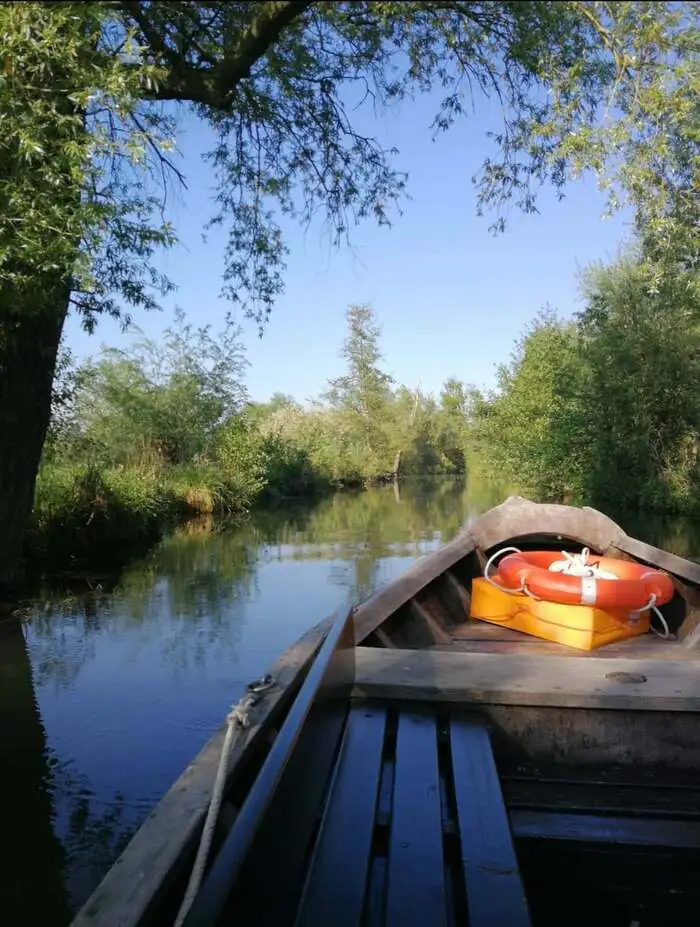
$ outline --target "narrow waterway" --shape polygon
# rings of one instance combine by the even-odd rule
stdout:
[[[0,626],[0,712],[3,855],[0,923],[64,927],[107,870],[132,833],[220,723],[249,680],[259,676],[283,649],[322,617],[363,599],[405,569],[416,557],[446,542],[474,517],[501,500],[486,488],[449,479],[342,495],[280,511],[258,513],[246,526],[234,528],[205,521],[188,524],[166,537],[147,557],[134,563],[116,579],[94,576],[87,591],[70,594],[45,591],[20,621]],[[687,557],[700,555],[699,526],[651,521],[638,513],[623,521],[625,529]]]

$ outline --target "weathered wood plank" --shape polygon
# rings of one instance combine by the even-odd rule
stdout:
[[[484,726],[458,717],[450,719],[450,741],[462,861],[467,894],[470,927],[487,927],[494,924],[506,924],[510,927],[527,927],[530,923],[526,898],[511,837],[511,832],[488,733]]]
[[[520,634],[516,639],[510,636],[499,639],[498,635],[463,639],[453,632],[453,642],[449,644],[435,644],[427,649],[434,650],[460,652],[517,654],[533,656],[544,655],[560,656],[571,659],[616,659],[620,658],[638,660],[682,660],[699,661],[699,653],[677,642],[662,640],[651,634],[641,636],[637,638],[610,644],[593,651],[584,651],[515,631],[503,633]]]
[[[550,534],[573,540],[599,551],[603,551],[624,535],[623,529],[604,514],[588,507],[580,508],[565,505],[537,504],[521,497],[510,497],[504,503],[492,509],[471,525],[469,531],[478,546],[486,550],[530,534]]]
[[[700,647],[700,609],[695,608],[690,611],[690,613],[684,622],[678,637],[683,649],[687,652],[691,653]]]
[[[452,638],[457,641],[486,640],[509,641],[521,641],[529,637],[522,632],[510,628],[480,620],[471,619],[455,627],[451,631]]]
[[[459,604],[459,608],[454,608],[454,617],[455,621],[464,622],[469,621],[471,597],[469,592],[465,586],[454,574],[451,570],[446,570],[444,574],[444,581],[447,587],[451,590]]]
[[[514,654],[536,656],[545,654],[573,658],[579,658],[582,654],[573,649],[569,650],[563,646],[539,640],[535,638],[531,640],[519,641],[473,640],[465,642],[460,641],[449,644],[435,644],[426,649],[433,651],[469,653]]]
[[[482,546],[476,545],[474,552],[474,557],[479,568],[478,575],[483,576],[488,562],[488,558]]]
[[[442,548],[419,559],[399,578],[381,589],[373,596],[355,610],[354,615],[356,641],[359,643],[399,608],[406,603],[429,583],[472,551],[474,547],[474,541],[468,532],[464,531]]]
[[[507,655],[434,651],[385,650],[361,647],[356,650],[356,676],[354,693],[364,696],[440,701],[592,708],[625,708],[650,711],[700,712],[700,683],[694,661],[609,659],[572,660],[564,657]]]
[[[653,546],[642,541],[622,534],[619,538],[615,539],[611,546],[623,551],[637,559],[673,574],[692,583],[700,585],[700,564]]]
[[[158,804],[72,922],[71,927],[131,927],[139,922],[154,902],[158,899],[181,869],[183,858],[198,838],[208,806],[225,733],[223,726],[209,741]],[[233,781],[242,755],[263,739],[287,703],[296,682],[307,669],[332,623],[331,617],[312,628],[283,654],[269,671],[278,684],[250,713],[251,724],[236,742],[230,758],[228,779]]]
[[[337,767],[311,865],[308,879],[295,927],[316,927],[327,922],[336,927],[357,927],[361,924],[368,877],[386,719],[384,708],[357,705],[349,714]]]
[[[510,814],[511,825],[514,835],[520,838],[534,838],[578,841],[596,843],[676,849],[700,849],[700,822],[657,819],[649,820],[627,817],[615,817],[528,810],[513,810]]]
[[[404,927],[409,924],[430,925],[434,927],[447,927],[447,909],[442,840],[442,828],[436,726],[433,714],[417,712],[400,713],[399,720],[388,863],[386,913],[386,927]]]
[[[698,719],[694,712],[626,709],[551,707],[542,706],[482,703],[473,707],[488,719],[495,753],[502,768],[576,767],[578,771],[617,767],[631,770],[644,767],[648,773],[678,776],[696,772],[700,765],[700,739],[698,735]]]
[[[381,643],[383,647],[390,649],[395,649],[396,646],[387,633],[384,632],[380,627],[373,632]]]
[[[649,819],[661,817],[679,819],[691,819],[700,823],[700,789],[696,787],[669,787],[661,783],[648,782],[586,781],[577,769],[578,778],[574,781],[538,775],[532,777],[501,775],[501,787],[509,809],[589,813]]]
[[[413,612],[428,630],[430,634],[437,643],[449,644],[453,639],[448,631],[439,623],[422,603],[413,597],[409,604]]]

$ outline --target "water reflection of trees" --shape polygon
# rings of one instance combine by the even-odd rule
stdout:
[[[120,792],[107,799],[94,793],[85,776],[79,773],[71,762],[55,758],[52,768],[54,803],[53,813],[65,855],[64,874],[66,891],[72,911],[77,911],[127,844],[148,813],[150,809],[128,806]]]
[[[472,512],[481,511],[497,501],[487,496],[480,498],[472,486],[456,479],[413,481],[401,484],[398,492],[390,485],[375,487],[369,491],[343,492],[322,500],[303,520],[291,510],[283,513],[283,520],[269,526],[274,529],[265,540],[278,546],[295,548],[284,554],[303,559],[336,555],[340,552],[357,550],[369,546],[380,556],[393,556],[399,551],[410,553],[416,543],[426,539],[447,541],[457,533]]]
[[[425,541],[444,542],[452,537],[471,515],[500,500],[458,479],[403,483],[398,493],[393,486],[380,486],[365,492],[339,493],[314,504],[294,504],[258,512],[242,527],[205,520],[190,522],[171,533],[137,563],[126,569],[117,580],[106,580],[67,596],[65,589],[43,590],[41,602],[32,609],[32,622],[38,633],[48,632],[51,621],[58,613],[63,621],[80,621],[80,631],[86,635],[100,632],[106,611],[113,613],[117,601],[130,621],[145,622],[165,606],[171,615],[217,622],[232,603],[252,596],[257,588],[257,567],[271,560],[359,559],[417,555]]]
[[[393,557],[412,558],[453,537],[467,522],[501,500],[497,490],[483,483],[450,479],[430,480],[376,487],[366,492],[340,493],[313,504],[294,504],[258,512],[243,526],[204,520],[189,523],[172,532],[114,583],[94,586],[71,596],[45,594],[31,612],[32,653],[37,682],[71,686],[81,666],[92,658],[95,636],[139,628],[143,645],[159,637],[164,658],[175,668],[204,661],[209,645],[236,647],[245,618],[246,604],[260,594],[261,568],[273,561],[328,560],[330,581],[347,588],[349,601],[363,600],[376,588],[381,562]],[[628,532],[692,559],[700,549],[700,526],[682,521],[652,519],[640,513],[619,517]]]
[[[62,591],[57,595],[46,594],[28,613],[28,631],[37,684],[71,689],[81,669],[94,656],[99,638],[127,635],[134,655],[157,640],[162,658],[172,670],[181,670],[192,664],[204,664],[209,646],[227,647],[234,653],[239,643],[246,602],[254,587],[256,559],[254,547],[243,540],[195,522],[184,526],[167,537],[142,560],[126,571],[118,582],[70,595]]]

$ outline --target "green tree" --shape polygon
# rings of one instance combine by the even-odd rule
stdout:
[[[700,403],[695,385],[700,380],[700,302],[691,270],[664,276],[656,289],[642,247],[607,265],[597,264],[586,269],[583,279],[584,310],[565,322],[549,311],[541,314],[520,339],[510,363],[499,370],[498,390],[477,417],[474,433],[487,469],[524,489],[551,500],[571,497],[621,513],[637,508],[696,512],[700,503]]]
[[[570,413],[580,384],[580,372],[576,350],[578,335],[575,323],[563,321],[550,309],[544,309],[517,342],[509,363],[500,365],[497,372],[497,389],[480,411],[472,434],[490,474],[544,498],[562,498],[574,493],[579,488],[575,480],[578,471],[572,468],[572,447],[576,437],[576,430]]]
[[[164,330],[162,343],[142,337],[125,350],[107,349],[97,364],[87,366],[82,372],[82,387],[76,399],[77,411],[85,440],[103,453],[110,463],[139,463],[150,457],[152,462],[170,464],[188,463],[205,454],[219,426],[241,412],[247,396],[242,380],[247,364],[239,338],[240,330],[229,318],[221,332],[213,334],[209,326],[197,328],[186,322],[183,311],[177,311],[174,325]]]
[[[171,153],[179,116],[188,109],[215,129],[217,142],[209,155],[219,183],[212,221],[228,225],[229,239],[223,272],[225,293],[263,322],[282,287],[286,248],[280,217],[291,214],[305,223],[322,212],[336,242],[344,240],[353,224],[370,216],[385,224],[406,183],[389,152],[352,122],[355,102],[386,104],[438,87],[443,97],[433,127],[441,132],[465,109],[472,87],[499,97],[506,118],[478,180],[480,203],[487,208],[510,202],[532,211],[538,184],[549,181],[561,188],[571,176],[592,168],[608,186],[612,201],[640,203],[657,242],[672,240],[693,211],[672,209],[675,151],[667,141],[673,128],[685,138],[698,96],[697,3],[501,2],[311,2],[125,2],[0,3],[3,66],[0,70],[0,436],[0,583],[15,571],[50,413],[52,384],[59,342],[68,310],[78,312],[89,329],[101,315],[152,306],[169,283],[153,269],[153,252],[176,241],[163,210],[163,189],[180,175]]]
[[[580,442],[585,450],[586,465],[581,475],[586,497],[606,505],[684,510],[695,510],[700,502],[697,486],[700,473],[700,405],[696,385],[700,380],[700,297],[691,275],[678,271],[663,278],[658,289],[652,289],[644,259],[633,254],[608,265],[595,265],[587,269],[584,280],[586,307],[579,320],[581,353],[587,375],[581,386],[578,414]]]
[[[470,388],[466,384],[454,377],[450,377],[445,382],[440,394],[439,423],[440,434],[439,439],[442,456],[452,470],[459,473],[465,469],[465,458],[466,440],[471,412],[471,406],[472,402]]]
[[[356,305],[348,307],[347,314],[348,334],[342,348],[341,355],[346,361],[347,373],[330,381],[326,398],[333,408],[345,413],[351,421],[360,441],[361,451],[377,461],[386,459],[387,447],[385,424],[385,415],[392,398],[392,378],[380,369],[379,364],[382,356],[379,345],[380,330],[371,307],[364,305]],[[389,471],[388,461],[385,472]]]
[[[333,406],[355,414],[368,421],[375,421],[391,398],[392,378],[381,370],[378,365],[382,357],[379,342],[381,331],[371,307],[363,305],[353,305],[348,308],[346,315],[348,327],[348,333],[340,354],[347,363],[347,373],[330,381],[327,396]]]

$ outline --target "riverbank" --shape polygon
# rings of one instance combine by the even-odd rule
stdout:
[[[54,565],[77,561],[95,562],[111,549],[122,546],[136,546],[156,539],[173,526],[194,517],[205,515],[241,519],[256,505],[273,502],[288,495],[298,495],[312,499],[336,488],[329,480],[309,477],[274,486],[258,472],[245,481],[228,479],[222,471],[208,465],[173,467],[120,466],[104,467],[82,463],[59,463],[46,464],[39,473],[32,517],[25,545],[25,563],[32,566],[49,563]]]
[[[172,467],[120,466],[101,467],[84,463],[58,462],[46,462],[39,474],[32,517],[24,548],[24,577],[33,579],[44,570],[61,573],[112,565],[114,560],[121,564],[144,552],[161,537],[178,525],[207,515],[234,524],[243,522],[253,510],[278,507],[292,500],[311,503],[338,491],[357,491],[384,482],[384,474],[352,475],[336,479],[313,470],[265,473],[258,470],[246,479],[233,479],[220,469],[210,465]]]

